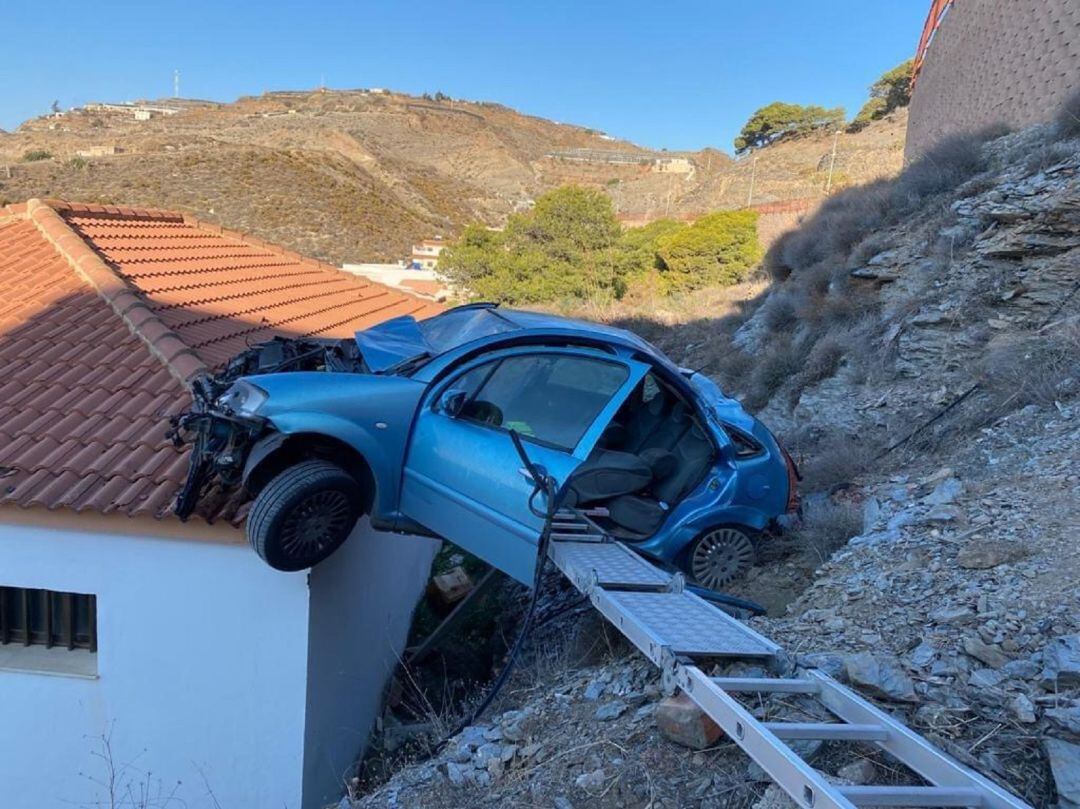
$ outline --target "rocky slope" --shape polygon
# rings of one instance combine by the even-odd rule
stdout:
[[[854,685],[953,755],[1041,808],[1080,804],[1080,553],[1076,541],[1080,463],[1080,139],[1042,129],[999,138],[983,147],[983,168],[957,186],[922,199],[912,213],[832,259],[853,281],[841,290],[861,307],[856,329],[844,319],[838,358],[810,379],[798,372],[774,387],[762,409],[763,417],[806,453],[845,459],[846,466],[808,481],[807,521],[838,507],[858,516],[854,526],[830,541],[837,551],[815,567],[799,536],[776,545],[774,555],[740,591],[754,598],[801,576],[801,591],[777,617],[754,619],[755,627],[784,645],[794,665],[820,667]],[[660,691],[656,672],[594,616],[586,613],[555,619],[535,633],[525,664],[491,714],[432,758],[406,768],[356,802],[361,806],[774,807],[786,802],[726,739],[701,752],[678,747],[659,733],[652,718]],[[804,751],[819,769],[840,780],[912,783],[912,776],[869,747],[831,744]],[[714,324],[715,340],[761,355],[777,337],[773,302],[804,283],[796,273],[773,289],[729,344],[730,323]],[[706,325],[667,329],[665,347],[688,366],[718,352],[698,340]],[[759,713],[794,719],[806,707],[776,700],[753,705]]]
[[[0,133],[0,202],[57,196],[84,201],[182,209],[334,262],[401,258],[413,241],[437,234],[451,235],[474,219],[496,226],[544,191],[565,183],[588,184],[609,191],[620,213],[637,220],[666,215],[691,215],[717,208],[745,206],[753,184],[753,202],[822,195],[832,162],[834,187],[896,173],[901,164],[906,115],[904,111],[857,134],[839,136],[836,161],[831,161],[832,136],[813,136],[762,150],[756,160],[735,161],[716,149],[680,154],[650,151],[590,129],[526,115],[497,104],[359,91],[273,92],[227,104],[187,103],[179,114],[136,122],[130,112],[83,110],[28,121],[12,134]],[[651,160],[677,156],[689,159],[692,171],[673,175],[654,171]],[[631,154],[641,163],[613,163],[610,157]]]

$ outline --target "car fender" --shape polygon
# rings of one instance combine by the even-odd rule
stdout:
[[[399,430],[389,431],[383,422],[376,422],[372,429],[345,418],[325,412],[301,411],[289,411],[275,414],[271,420],[283,441],[293,434],[309,433],[320,434],[342,441],[358,452],[367,463],[375,480],[376,500],[372,507],[375,515],[391,513],[396,509],[399,483],[398,470],[400,466],[404,448],[404,435],[408,432]],[[268,444],[268,454],[277,448]]]
[[[727,525],[744,527],[759,532],[764,531],[769,525],[769,517],[760,510],[745,506],[731,505],[719,508],[707,509],[686,519],[670,534],[662,531],[658,536],[639,545],[639,549],[652,556],[673,562],[681,556],[695,539],[712,528]]]
[[[246,486],[253,471],[267,458],[279,449],[289,437],[282,432],[274,431],[256,441],[252,446],[245,463],[241,478],[242,485]]]

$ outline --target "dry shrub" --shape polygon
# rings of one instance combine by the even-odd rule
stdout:
[[[981,369],[984,376],[984,389],[989,393],[998,415],[1029,404],[1052,406],[1056,402],[1076,396],[1080,389],[1080,321],[1074,318],[1033,334],[1003,336],[994,340],[988,345]]]
[[[787,333],[792,331],[797,324],[799,319],[796,303],[790,294],[778,293],[770,297],[763,310],[763,316],[766,327],[770,333]]]
[[[1080,137],[1080,90],[1076,90],[1062,105],[1056,117],[1054,132],[1059,139],[1070,139]]]
[[[848,483],[871,467],[874,457],[879,451],[878,446],[869,442],[855,440],[844,434],[837,433],[821,439],[809,446],[802,447],[800,455],[804,458],[800,466],[802,476],[801,489],[807,492],[831,492]]]
[[[824,562],[838,549],[847,543],[853,537],[861,533],[863,526],[862,510],[848,503],[838,503],[827,497],[812,498],[805,503],[801,519],[794,531],[792,537],[797,547],[816,558],[820,562]]]
[[[802,362],[802,356],[790,338],[786,337],[777,337],[772,340],[763,351],[756,355],[754,364],[748,380],[744,403],[749,408],[756,411],[766,406],[775,392],[796,375]]]
[[[1024,160],[1024,167],[1029,172],[1034,173],[1042,171],[1069,159],[1075,156],[1076,150],[1073,144],[1060,141],[1054,141],[1040,145],[1030,152]]]

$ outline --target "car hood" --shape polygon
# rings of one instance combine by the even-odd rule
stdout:
[[[368,329],[355,333],[355,340],[369,370],[374,373],[380,373],[393,366],[417,356],[433,353],[433,348],[428,342],[415,319],[411,316],[404,316],[385,321]]]

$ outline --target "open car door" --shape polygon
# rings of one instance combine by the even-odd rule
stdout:
[[[620,407],[648,371],[650,366],[603,352],[579,348],[536,348],[516,349],[490,354],[461,367],[450,377],[434,386],[420,407],[407,452],[402,484],[401,513],[524,583],[533,583],[539,538],[544,523],[527,505],[535,486],[515,448],[510,431],[517,432],[533,465],[543,468],[561,486],[590,453]]]

